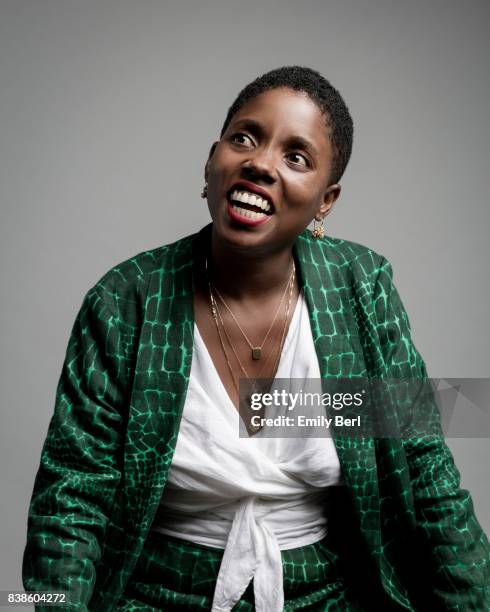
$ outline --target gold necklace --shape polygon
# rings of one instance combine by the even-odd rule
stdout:
[[[251,378],[242,363],[235,348],[227,331],[214,295],[212,285],[210,285],[210,298],[212,306],[212,312],[215,317],[215,313],[219,319],[227,340],[241,369],[245,376],[245,378]],[[277,362],[280,356],[283,342],[284,340],[284,331],[288,320],[292,297],[292,292],[294,287],[295,273],[295,268],[293,268],[293,272],[286,288],[290,290],[283,329],[283,333],[281,337],[280,348],[273,371],[274,373],[277,366]],[[271,352],[266,359],[259,373],[254,378],[260,379],[273,352]],[[214,321],[217,321],[216,316]]]
[[[243,373],[247,379],[251,379],[245,369],[229,336],[221,316],[212,288],[211,283],[208,276],[208,284],[209,290],[211,311],[217,330],[220,343],[233,383],[238,395],[239,395],[239,386],[227,353],[219,325],[218,318],[228,341]],[[289,287],[289,294],[279,348],[271,376],[275,376],[283,348],[286,336],[287,323],[289,319],[290,310],[295,277],[295,268],[293,263],[293,272],[286,288]],[[261,425],[254,426],[247,418],[246,427],[249,435],[253,435],[263,428]],[[264,364],[256,378],[260,378],[269,360],[271,354],[267,358]],[[207,260],[206,262],[206,271],[207,269]]]
[[[215,293],[216,293],[223,304],[229,312],[248,345],[251,351],[251,356],[253,360],[260,360],[262,355],[262,349],[271,331],[279,313],[283,301],[292,278],[295,273],[295,265],[293,260],[293,264],[291,274],[286,284],[277,309],[271,324],[261,344],[257,346],[255,346],[251,343],[234,314],[217,288],[211,284]]]

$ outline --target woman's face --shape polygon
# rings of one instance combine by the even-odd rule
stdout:
[[[272,251],[291,246],[297,237],[315,217],[322,218],[328,213],[340,192],[339,184],[329,185],[333,154],[324,115],[313,101],[304,93],[283,87],[267,91],[250,100],[234,116],[220,141],[213,145],[206,167],[206,176],[208,183],[208,204],[213,222],[215,236],[230,246],[260,252]]]

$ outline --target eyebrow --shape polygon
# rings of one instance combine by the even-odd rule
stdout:
[[[318,155],[318,150],[310,141],[299,135],[294,135],[289,137],[287,142],[290,147],[302,149],[309,152],[314,155]],[[241,127],[247,128],[252,132],[262,135],[265,131],[263,125],[254,119],[244,118],[230,124],[235,129]]]

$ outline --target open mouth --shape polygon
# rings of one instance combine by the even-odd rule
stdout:
[[[234,212],[241,217],[255,221],[264,220],[273,214],[273,207],[270,200],[241,186],[233,186],[227,194],[227,199]]]

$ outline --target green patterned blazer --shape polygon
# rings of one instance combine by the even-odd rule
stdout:
[[[210,224],[197,234],[140,254],[110,270],[86,295],[72,331],[58,387],[55,409],[44,444],[29,511],[27,542],[23,562],[23,579],[25,590],[66,591],[75,610],[113,611],[136,564],[164,489],[176,442],[189,379],[193,350],[193,280],[210,240]],[[459,488],[459,475],[442,435],[422,435],[401,439],[334,437],[350,508],[349,523],[341,529],[342,541],[352,540],[346,551],[348,568],[360,561],[358,577],[368,583],[378,582],[395,610],[488,610],[489,544],[474,514],[470,493]],[[307,305],[321,374],[323,378],[357,376],[403,378],[426,377],[425,365],[411,342],[409,322],[392,281],[391,266],[383,257],[361,245],[331,237],[315,242],[306,231],[298,239],[293,250]]]

